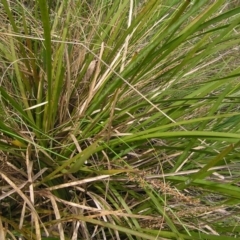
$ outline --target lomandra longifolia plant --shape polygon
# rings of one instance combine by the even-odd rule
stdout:
[[[0,182],[0,239],[155,239],[237,239],[239,232],[238,208],[240,196],[238,183],[239,147],[239,56],[239,25],[240,21],[238,1],[201,1],[121,0],[77,1],[69,0],[43,1],[13,1],[1,0],[0,7],[1,28],[0,35]]]

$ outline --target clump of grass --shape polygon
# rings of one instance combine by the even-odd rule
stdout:
[[[3,23],[1,27],[0,56],[1,75],[0,88],[1,100],[0,143],[1,206],[0,231],[1,239],[185,239],[235,239],[239,234],[237,214],[240,196],[238,184],[239,120],[238,106],[239,92],[238,76],[239,8],[235,6],[236,1],[191,1],[164,3],[158,0],[144,1],[52,1],[52,4],[40,0],[30,4],[19,1],[13,2],[2,0],[0,15]]]

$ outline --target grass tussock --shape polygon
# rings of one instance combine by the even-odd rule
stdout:
[[[0,239],[157,239],[236,239],[240,236],[239,217],[240,190],[239,185],[239,94],[240,90],[239,81],[239,1],[169,1],[152,0],[148,1],[134,0],[112,1],[108,0],[92,1],[19,1],[2,0],[0,4],[1,31],[0,36],[0,193]]]

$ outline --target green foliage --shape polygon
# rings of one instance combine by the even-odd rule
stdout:
[[[122,0],[76,1],[72,0],[54,1],[39,0],[31,2],[1,0],[0,11],[2,26],[0,46],[0,109],[1,113],[0,130],[1,138],[0,142],[1,208],[0,235],[7,239],[21,237],[25,239],[208,239],[236,239],[239,234],[238,219],[240,196],[238,167],[239,163],[239,96],[240,88],[238,80],[240,73],[238,54],[240,40],[239,36],[240,10],[236,1],[196,1]]]

